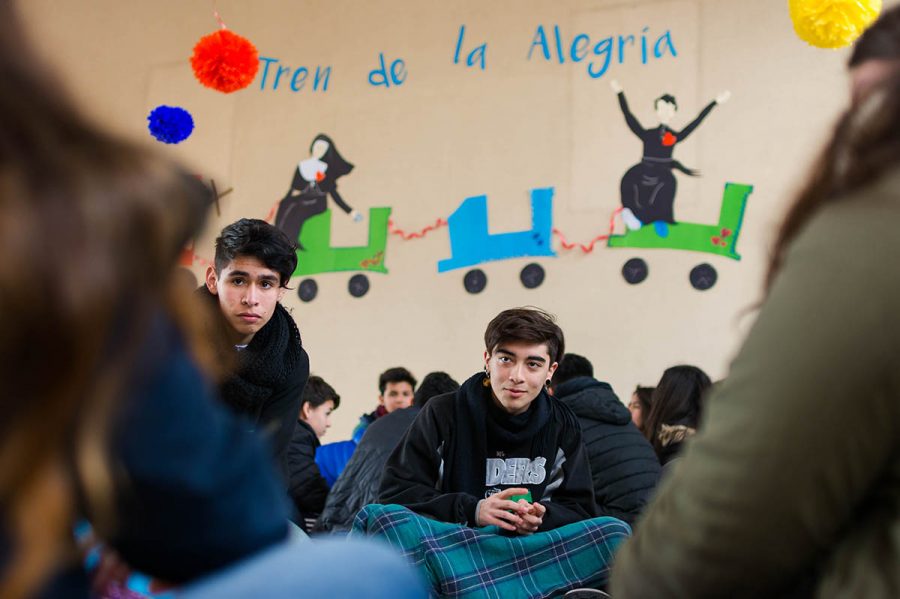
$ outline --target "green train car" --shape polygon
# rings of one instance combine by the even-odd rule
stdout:
[[[639,229],[630,230],[623,234],[610,236],[607,243],[609,248],[670,249],[693,251],[722,256],[739,261],[741,257],[737,252],[737,243],[748,199],[753,190],[752,185],[726,183],[723,195],[718,222],[713,225],[681,222],[668,225],[667,235],[661,236],[655,227],[649,223]],[[713,286],[717,279],[717,272],[711,264],[705,263],[696,266],[691,270],[690,279],[692,286],[699,290],[706,290]],[[649,268],[643,258],[632,258],[623,265],[622,274],[626,281],[632,284],[640,283],[648,276]]]
[[[348,290],[353,297],[362,297],[368,292],[370,285],[366,272],[388,273],[385,262],[389,217],[392,209],[388,207],[369,208],[368,245],[348,247],[331,247],[331,223],[332,213],[330,209],[307,220],[304,224],[299,237],[302,248],[297,250],[298,264],[293,275],[306,277],[317,274],[342,271],[359,273],[349,277]],[[313,301],[318,293],[318,285],[313,278],[304,278],[298,286],[298,295],[303,302]]]

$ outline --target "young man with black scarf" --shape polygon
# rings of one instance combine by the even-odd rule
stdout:
[[[246,417],[254,428],[268,439],[278,467],[287,478],[286,455],[299,410],[302,392],[309,375],[309,358],[302,345],[299,331],[292,317],[280,303],[297,264],[296,247],[282,231],[260,219],[241,219],[223,229],[216,241],[215,263],[207,269],[205,285],[197,291],[204,300],[216,306],[208,335],[225,363],[233,365],[220,387],[221,398],[236,412]]]
[[[457,392],[436,397],[426,404],[388,461],[380,492],[380,503],[403,505],[413,511],[438,520],[475,527],[495,525],[511,534],[527,535],[595,517],[593,486],[579,423],[571,411],[548,394],[546,388],[564,351],[564,335],[552,316],[536,308],[514,308],[501,313],[490,322],[485,333],[484,370],[467,380]]]

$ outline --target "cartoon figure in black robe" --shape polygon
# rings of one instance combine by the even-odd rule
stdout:
[[[291,240],[296,240],[300,244],[299,237],[304,223],[310,218],[325,211],[327,207],[327,196],[330,194],[335,203],[356,222],[360,222],[363,217],[358,211],[354,210],[342,199],[337,190],[337,179],[347,174],[353,169],[354,165],[344,160],[337,150],[331,138],[323,134],[319,134],[313,140],[310,147],[310,157],[300,162],[295,170],[290,190],[280,203],[275,218],[274,224],[288,235]]]
[[[641,162],[631,167],[622,178],[620,186],[623,219],[628,229],[637,229],[646,224],[653,223],[656,231],[662,238],[668,236],[668,225],[675,223],[673,206],[678,183],[671,170],[676,169],[690,176],[698,176],[698,172],[686,167],[672,157],[675,146],[683,141],[693,132],[716,105],[726,102],[730,96],[729,92],[723,92],[703,109],[699,115],[681,131],[674,130],[668,125],[678,109],[674,96],[665,94],[655,100],[656,113],[660,123],[657,127],[645,130],[629,109],[622,87],[617,81],[613,80],[611,86],[618,96],[620,106],[629,129],[643,141],[643,154]]]

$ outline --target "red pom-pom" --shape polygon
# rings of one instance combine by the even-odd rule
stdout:
[[[259,68],[258,53],[256,48],[249,40],[226,29],[222,29],[201,38],[194,47],[191,63],[196,78],[205,86],[227,93],[245,88],[252,82]]]

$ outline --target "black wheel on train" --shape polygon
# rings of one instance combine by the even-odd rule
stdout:
[[[533,289],[539,287],[544,282],[545,276],[545,271],[538,263],[529,263],[524,267],[520,273],[520,279],[523,285],[528,289]]]
[[[367,294],[370,288],[370,283],[368,278],[365,274],[356,274],[351,277],[348,284],[348,291],[353,297],[360,298]]]
[[[464,287],[469,294],[477,294],[483,291],[487,283],[487,278],[485,273],[480,269],[473,269],[466,273],[463,280]]]
[[[717,272],[713,266],[707,263],[703,263],[694,267],[690,272],[689,279],[692,287],[700,291],[704,291],[713,287],[717,281]]]
[[[622,276],[627,283],[634,285],[641,283],[647,278],[649,271],[647,263],[642,258],[631,258],[623,265],[622,272]]]
[[[298,295],[302,302],[311,302],[317,296],[318,288],[316,281],[313,279],[303,279],[298,286]]]

